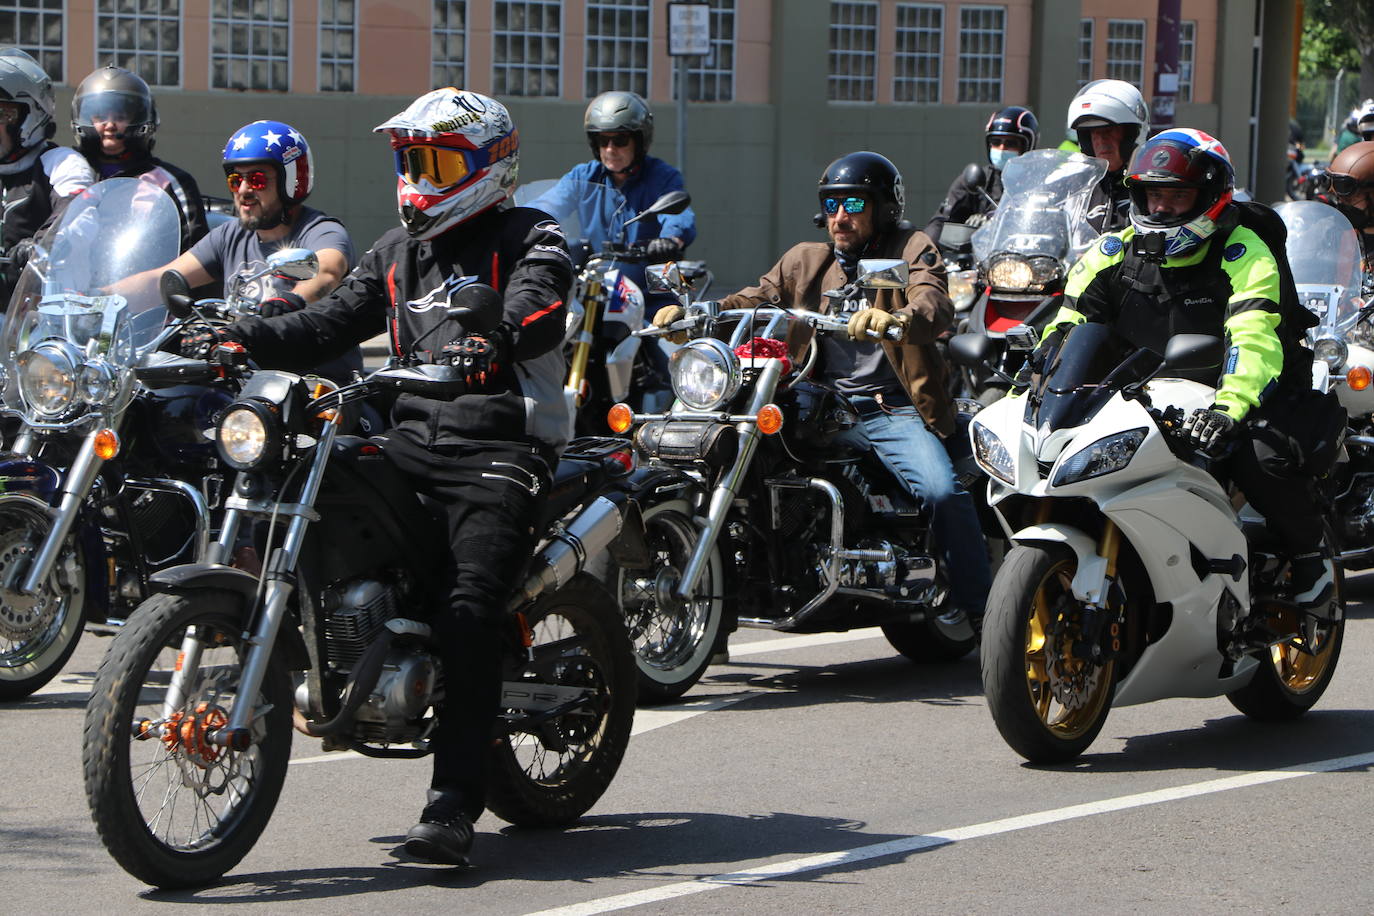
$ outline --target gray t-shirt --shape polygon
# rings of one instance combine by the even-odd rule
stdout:
[[[287,238],[263,244],[255,231],[244,229],[236,219],[225,222],[212,230],[191,248],[190,252],[211,275],[225,281],[227,294],[227,280],[243,268],[258,269],[264,265],[266,257],[282,249],[297,247],[318,251],[328,248],[336,249],[344,255],[349,271],[355,264],[354,251],[350,236],[341,222],[312,208],[302,207],[300,216]],[[293,288],[297,282],[268,276],[250,284],[245,293],[259,301]],[[258,284],[271,284],[271,290],[262,288]]]

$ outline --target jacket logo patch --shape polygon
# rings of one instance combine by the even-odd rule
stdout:
[[[1102,241],[1100,247],[1101,252],[1108,256],[1114,256],[1123,250],[1124,244],[1121,239],[1115,236],[1107,236]]]
[[[1204,297],[1200,298],[1185,298],[1183,304],[1186,306],[1202,305],[1211,304],[1213,300],[1209,297]]]
[[[1224,258],[1228,261],[1234,262],[1243,256],[1247,250],[1245,244],[1237,242],[1227,247],[1224,251]]]
[[[405,303],[407,309],[415,313],[423,313],[437,307],[448,307],[452,295],[459,289],[465,286],[478,281],[477,276],[458,276],[450,275],[441,285],[418,299],[410,300]]]

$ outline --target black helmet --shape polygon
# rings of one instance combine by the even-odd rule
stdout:
[[[1038,137],[1038,122],[1035,116],[1029,109],[1019,106],[1010,106],[995,112],[990,118],[985,128],[986,141],[990,142],[995,137],[1018,139],[1022,142],[1021,154],[1036,148]]]
[[[597,96],[590,103],[584,115],[584,128],[594,157],[598,157],[597,135],[602,133],[629,132],[637,139],[636,160],[642,159],[647,153],[653,138],[653,114],[644,99],[635,93],[627,91],[608,91]]]
[[[95,71],[85,78],[74,93],[72,104],[72,130],[76,134],[81,151],[89,157],[99,153],[101,146],[99,134],[93,123],[93,117],[115,111],[129,122],[124,134],[126,149],[137,155],[147,155],[151,153],[159,120],[151,92],[146,82],[136,74],[122,68],[108,66]]]
[[[873,152],[861,151],[848,154],[832,162],[825,170],[820,178],[818,192],[821,199],[841,193],[863,193],[876,198],[878,210],[875,228],[880,233],[892,230],[902,218],[904,207],[904,193],[901,175],[893,163],[885,157]]]

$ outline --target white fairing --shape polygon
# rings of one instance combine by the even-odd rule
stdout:
[[[609,270],[602,281],[609,292],[606,309],[601,319],[608,324],[621,324],[626,326],[626,336],[606,356],[606,366],[611,397],[617,401],[626,400],[632,378],[635,359],[641,339],[629,333],[645,327],[645,298],[638,285],[617,270]]]

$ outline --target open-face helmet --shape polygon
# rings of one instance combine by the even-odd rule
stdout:
[[[55,103],[51,79],[33,57],[18,48],[6,48],[0,51],[0,100],[23,106],[24,111],[3,126],[9,135],[10,145],[9,160],[17,159],[30,149],[52,136],[55,131],[53,118]]]
[[[584,129],[594,158],[599,157],[597,134],[623,132],[629,132],[636,140],[635,163],[640,162],[647,153],[653,138],[653,114],[644,99],[634,92],[624,91],[609,91],[596,96],[589,104],[584,115]]]
[[[824,208],[824,199],[844,195],[863,194],[872,199],[877,208],[874,222],[875,230],[880,234],[892,230],[901,219],[904,209],[904,193],[901,175],[893,163],[885,157],[873,152],[859,151],[840,157],[827,166],[818,182],[818,194]]]
[[[1215,232],[1217,219],[1233,199],[1234,171],[1228,152],[1216,138],[1196,129],[1176,128],[1158,133],[1141,146],[1124,177],[1131,199],[1131,222],[1137,234],[1162,233],[1165,237],[1165,256],[1183,255],[1198,247]],[[1188,211],[1179,215],[1151,214],[1146,195],[1148,189],[1195,188],[1198,192],[1196,200]]]
[[[309,145],[303,135],[286,123],[273,120],[258,120],[246,125],[233,133],[224,147],[222,161],[225,174],[242,173],[251,165],[268,165],[276,172],[278,193],[285,205],[299,204],[306,199],[313,189],[314,179],[314,164]]]
[[[77,88],[72,101],[72,128],[82,152],[90,158],[101,151],[101,138],[93,121],[115,116],[128,123],[122,134],[126,151],[139,157],[151,154],[159,121],[152,94],[146,82],[136,74],[120,67],[106,66],[88,75]]]
[[[1360,141],[1347,147],[1336,155],[1320,179],[1334,204],[1360,229],[1368,227],[1374,220],[1374,201],[1371,197],[1374,193],[1374,141]]]
[[[1149,129],[1148,110],[1140,90],[1126,81],[1111,79],[1101,79],[1086,83],[1071,100],[1067,115],[1067,129],[1076,133],[1080,148],[1086,155],[1091,155],[1093,147],[1088,129],[1119,124],[1125,128],[1121,142],[1121,160],[1127,163],[1131,162],[1131,154],[1141,136],[1147,134]]]

